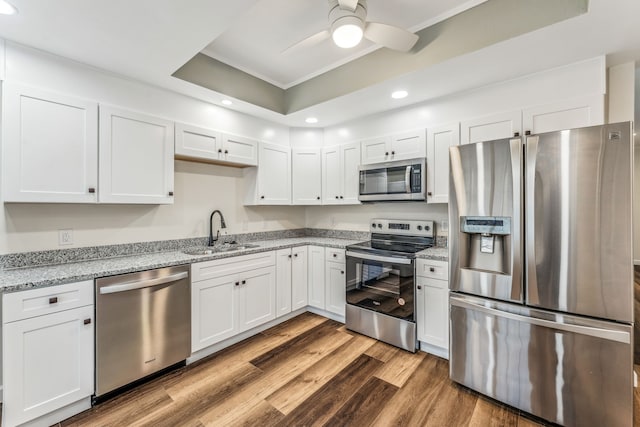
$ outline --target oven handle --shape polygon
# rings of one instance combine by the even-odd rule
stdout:
[[[356,258],[367,260],[377,261],[384,262],[390,262],[398,264],[405,264],[410,265],[413,261],[412,259],[393,257],[388,257],[376,255],[367,254],[358,252],[350,251],[346,251],[346,256],[350,256]]]

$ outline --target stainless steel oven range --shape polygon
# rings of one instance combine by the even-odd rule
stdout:
[[[433,222],[420,220],[404,220],[372,219],[370,227],[372,237],[371,241],[354,244],[346,247],[346,328],[364,334],[412,352],[416,351],[416,336],[414,262],[417,252],[433,246]]]

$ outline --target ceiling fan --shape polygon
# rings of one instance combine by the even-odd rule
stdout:
[[[350,48],[358,45],[363,37],[387,48],[404,52],[409,51],[417,41],[419,36],[401,28],[382,23],[366,21],[367,10],[366,5],[366,0],[328,0],[329,4],[329,28],[304,39],[284,50],[283,54],[306,47],[311,47],[331,37],[336,45],[343,48]]]

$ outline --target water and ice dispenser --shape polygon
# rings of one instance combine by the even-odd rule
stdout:
[[[459,237],[460,261],[460,268],[498,274],[510,274],[511,240],[511,217],[461,216],[460,220]]]

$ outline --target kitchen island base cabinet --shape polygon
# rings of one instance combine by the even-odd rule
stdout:
[[[268,252],[192,264],[192,352],[198,351],[276,318],[276,281],[275,252]],[[221,273],[216,276],[216,271]]]
[[[90,397],[94,391],[94,330],[93,281],[83,282],[7,294],[3,296],[3,405],[2,410],[3,426],[30,425],[51,425],[90,407]],[[46,306],[40,303],[46,301]]]
[[[448,266],[448,262],[418,259],[416,265],[416,300],[417,332],[421,350],[448,359],[449,343],[449,335]]]

